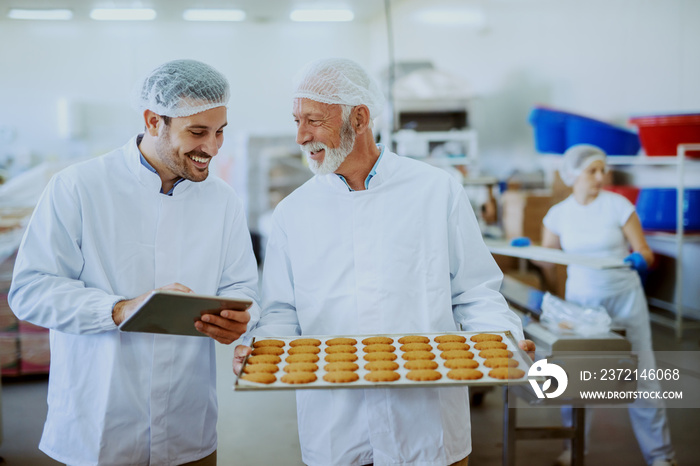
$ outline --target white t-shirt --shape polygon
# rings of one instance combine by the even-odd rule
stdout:
[[[624,259],[630,252],[629,245],[621,229],[635,210],[633,205],[623,196],[607,191],[601,191],[594,201],[586,205],[581,205],[571,196],[551,208],[543,220],[544,226],[559,237],[562,250],[569,253],[598,257]],[[567,269],[567,293],[594,293],[599,296],[615,294],[633,287],[637,282],[636,272],[632,269],[623,268],[599,270],[571,264]]]

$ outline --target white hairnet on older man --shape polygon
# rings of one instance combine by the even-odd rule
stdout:
[[[585,144],[579,144],[570,147],[564,154],[561,163],[560,175],[564,183],[568,186],[573,186],[576,179],[592,163],[598,160],[606,162],[606,155],[604,151],[596,146]]]

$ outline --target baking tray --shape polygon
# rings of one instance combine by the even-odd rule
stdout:
[[[244,360],[240,375],[235,379],[234,390],[278,390],[352,388],[368,388],[377,387],[388,388],[442,386],[486,386],[528,383],[527,373],[532,361],[526,352],[520,349],[511,333],[507,331],[493,332],[453,332],[431,333],[380,334],[370,335],[306,335],[290,337],[256,337],[253,342],[261,340],[279,340],[284,342],[283,354],[279,355],[281,360],[275,373],[276,381],[268,384],[242,379],[249,356]],[[370,337],[391,337],[394,341],[396,360],[400,367],[396,371],[401,376],[398,380],[391,382],[368,382],[364,377],[369,371],[363,367],[368,363],[363,358],[364,354],[362,340]],[[523,371],[524,375],[517,379],[499,379],[488,376],[490,368],[483,365],[484,359],[474,347],[475,343],[470,340],[471,336],[484,333],[500,335],[508,350],[513,353],[512,358],[518,362],[517,368]],[[447,367],[435,340],[439,335],[460,335],[465,337],[479,366],[475,368],[483,373],[482,378],[475,380],[454,380],[446,376],[451,369]],[[320,351],[317,355],[319,359],[315,373],[317,377],[314,382],[303,384],[289,384],[281,381],[282,376],[286,374],[284,368],[286,364],[285,359],[289,354],[291,340],[313,338],[321,340]],[[400,348],[399,337],[417,335],[428,337],[435,357],[433,361],[438,363],[437,371],[441,374],[440,380],[432,381],[416,381],[408,379],[406,375],[409,371],[405,367],[404,353]],[[356,381],[344,383],[335,383],[324,381],[323,376],[327,373],[323,367],[328,364],[325,360],[327,346],[325,341],[339,337],[354,338],[357,342],[355,355],[359,358],[354,362],[360,367],[355,371],[360,378]]]

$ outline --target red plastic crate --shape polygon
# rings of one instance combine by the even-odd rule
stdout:
[[[648,156],[672,156],[677,154],[677,146],[682,143],[691,144],[700,143],[700,114],[682,114],[678,115],[658,115],[634,117],[630,119],[630,123],[636,125],[639,129],[639,134],[642,146]],[[687,151],[686,156],[700,159],[700,151]]]

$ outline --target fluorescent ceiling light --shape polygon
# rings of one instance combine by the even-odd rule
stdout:
[[[90,13],[90,17],[94,20],[117,21],[139,21],[152,20],[156,18],[156,12],[152,9],[142,9],[120,8],[108,9],[93,9]]]
[[[419,11],[415,14],[415,18],[421,22],[431,24],[451,24],[458,25],[481,26],[485,25],[486,19],[482,11],[475,9],[428,9]]]
[[[7,15],[9,19],[34,20],[70,20],[73,15],[72,11],[67,9],[10,9]]]
[[[246,14],[243,10],[233,9],[188,9],[183,12],[183,19],[189,21],[242,21],[246,18]]]
[[[352,21],[354,18],[354,14],[351,10],[345,9],[330,9],[326,10],[314,9],[299,9],[291,11],[290,15],[291,21],[306,22],[335,22]]]

